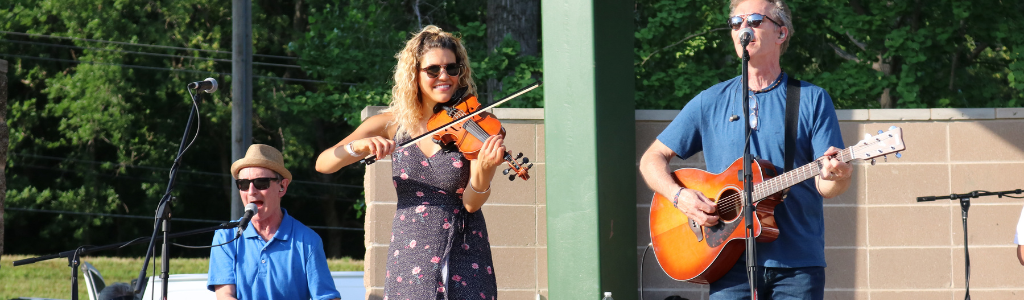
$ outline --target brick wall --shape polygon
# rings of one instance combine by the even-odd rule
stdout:
[[[838,110],[845,143],[851,146],[866,134],[896,126],[902,127],[907,148],[901,159],[877,160],[876,166],[862,161],[854,163],[855,172],[853,186],[840,197],[825,200],[827,274],[826,299],[963,299],[964,283],[963,232],[958,201],[915,202],[916,197],[984,190],[997,191],[1024,188],[1024,109],[944,109]],[[531,180],[510,182],[496,175],[492,199],[484,206],[493,246],[500,299],[547,299],[544,133],[542,109],[498,109],[494,110],[509,132],[507,147],[534,160]],[[1017,261],[1012,240],[1023,201],[1019,199],[988,197],[971,200],[968,243],[971,251],[971,294],[977,299],[1019,299],[1024,297],[1024,269]],[[368,206],[366,222],[366,275],[367,299],[380,299],[392,216],[395,210],[395,194],[390,178],[390,161],[384,160],[368,167],[365,182]],[[649,251],[643,266],[644,298],[661,300],[676,294],[693,300],[707,298],[706,286],[677,282],[666,276]],[[677,112],[640,110],[636,114],[636,161]],[[649,203],[653,192],[637,177],[637,268],[649,240],[648,223]],[[699,154],[686,161],[674,159],[671,167],[705,167]],[[381,110],[381,106],[364,109],[364,118]]]

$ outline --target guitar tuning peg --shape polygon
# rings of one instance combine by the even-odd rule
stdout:
[[[898,128],[899,127],[894,126],[890,126],[889,129],[890,130],[894,130]]]
[[[530,162],[528,161],[530,161],[528,157],[524,157],[522,160],[522,164],[526,164]]]
[[[517,160],[523,157],[523,153],[522,152],[518,153],[518,154],[516,158]]]
[[[511,168],[509,168],[502,171],[503,175],[508,175],[511,170]]]
[[[514,180],[516,177],[516,175],[514,174],[510,175],[509,174],[509,179],[510,181],[514,181]]]
[[[899,152],[898,151],[895,155],[897,159],[901,158],[902,156],[903,155]]]
[[[887,161],[887,155],[883,155],[883,158],[886,163]]]
[[[530,164],[526,166],[526,170],[528,170],[532,168],[533,164],[531,162]]]
[[[876,161],[873,157],[870,162],[871,165],[875,165],[876,163]]]
[[[884,132],[882,130],[878,130],[877,133],[877,134],[881,134]]]

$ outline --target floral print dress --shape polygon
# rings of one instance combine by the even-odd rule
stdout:
[[[482,210],[471,213],[466,212],[461,199],[470,177],[470,163],[456,148],[444,147],[432,156],[427,157],[415,143],[407,147],[399,148],[392,154],[393,164],[393,178],[397,193],[398,203],[392,227],[392,233],[387,260],[384,300],[421,299],[496,299],[496,280],[486,226]]]

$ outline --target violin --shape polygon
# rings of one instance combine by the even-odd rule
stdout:
[[[455,124],[449,124],[454,121],[477,112],[482,107],[475,95],[465,95],[465,89],[461,89],[446,103],[434,107],[435,114],[428,120],[428,130],[433,130],[447,125],[448,127],[433,133],[432,138],[436,143],[444,145],[454,145],[468,159],[476,159],[486,139],[494,135],[499,135],[504,138],[507,133],[498,119],[491,113],[484,111]],[[534,165],[520,152],[514,159],[508,150],[504,152],[504,160],[510,168],[503,170],[503,175],[508,175],[511,182],[518,176],[524,180],[530,179],[528,171]]]
[[[406,147],[428,137],[433,136],[446,130],[451,136],[440,135],[434,142],[441,143],[458,143],[460,148],[468,149],[469,154],[465,154],[468,159],[472,159],[476,157],[485,140],[493,134],[500,134],[504,137],[505,131],[493,114],[487,113],[486,110],[506,102],[541,86],[540,80],[484,107],[481,107],[475,96],[464,97],[467,88],[458,89],[448,102],[434,106],[434,113],[428,121],[428,131],[401,144],[396,147]],[[516,173],[509,176],[509,180],[514,180],[517,175],[525,180],[529,179],[528,170],[533,167],[528,158],[523,158],[521,152],[515,159],[506,151],[504,159],[509,164],[510,168],[503,171],[504,176],[514,171]],[[378,160],[374,154],[361,159],[360,163],[368,166]],[[452,126],[458,126],[459,130],[447,130]],[[516,162],[520,157],[523,162]],[[486,113],[484,117],[477,116]],[[466,122],[472,119],[472,123]],[[486,124],[486,130],[482,124]],[[476,141],[469,141],[470,138]]]

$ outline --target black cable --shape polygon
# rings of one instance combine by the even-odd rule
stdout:
[[[87,174],[91,176],[95,176],[120,180],[127,180],[157,183],[163,182],[154,178],[126,176],[105,174],[99,172],[89,171],[74,171],[65,169],[43,166],[33,165],[21,163],[10,169],[19,168],[36,169],[64,173],[70,173],[80,175]],[[299,192],[305,190],[304,181],[293,181],[296,185],[290,185],[288,194],[289,199],[306,201],[331,201],[345,203],[357,203],[360,199],[343,198],[337,199],[325,199],[319,194],[310,194]],[[221,190],[224,186],[189,182],[177,182],[178,185],[211,189]],[[321,184],[330,185],[326,183]]]
[[[196,101],[199,91],[196,91],[197,95],[192,95],[192,89],[186,88],[190,95],[190,99],[192,100],[193,105],[192,109],[195,111],[196,115],[195,117],[196,121],[196,126],[195,133],[192,140],[189,143],[181,152],[178,158],[175,158],[175,162],[176,161],[187,152],[194,143],[199,134],[201,123],[201,115],[199,111],[198,105]],[[169,169],[169,176],[173,175]]]
[[[640,265],[640,275],[639,273],[640,281],[640,300],[644,300],[643,291],[643,277],[644,273],[643,272],[644,264],[646,257],[646,255],[652,247],[653,243],[649,243],[645,249],[643,253]]]
[[[22,44],[47,47],[53,47],[75,49],[92,50],[96,51],[115,52],[144,55],[173,58],[214,61],[219,62],[232,62],[228,59],[221,59],[202,57],[185,56],[179,55],[155,53],[133,51],[117,49],[111,49],[79,46],[48,43],[44,43],[14,40],[0,39],[0,42]]]
[[[171,246],[172,245],[184,248],[193,249],[203,249],[217,247],[225,245],[230,243],[238,239],[241,235],[242,234],[236,234],[234,238],[224,243],[216,245],[200,246],[192,246],[179,244],[175,243],[171,243]]]
[[[113,49],[89,47],[48,43],[44,43],[4,39],[0,39],[0,42],[22,44],[46,47],[52,47],[76,49],[121,53],[154,56],[160,57],[175,58],[195,60],[202,60],[218,62],[233,62],[231,59],[224,59],[178,55],[157,53],[133,51],[118,49]],[[252,62],[253,65],[293,68],[301,69],[303,66],[295,65],[281,64],[257,62]]]
[[[158,45],[121,42],[105,40],[88,39],[82,38],[67,37],[39,34],[33,34],[17,32],[4,31],[0,31],[0,34],[7,34],[34,37],[43,37],[57,39],[75,40],[82,41],[104,43],[108,43],[122,45],[163,49],[167,49],[205,52],[221,54],[232,54],[232,52],[227,51],[211,50],[191,48]],[[262,57],[293,60],[297,60],[299,58],[295,57],[273,55],[253,54],[254,57]]]
[[[969,288],[970,276],[970,259],[968,250],[967,245],[968,241],[967,232],[967,220],[966,215],[963,219],[964,233],[964,241],[965,249],[964,247],[965,257],[965,300],[970,300]]]
[[[161,167],[126,165],[122,163],[107,162],[103,162],[92,160],[85,160],[63,157],[59,157],[42,155],[21,153],[9,153],[8,156],[20,156],[45,159],[53,160],[78,162],[94,164],[104,164],[108,163],[128,168],[136,168],[160,171],[169,170],[169,168]],[[333,187],[364,188],[363,186],[357,185],[344,184],[326,183],[301,180],[293,180],[290,182],[297,183]],[[230,174],[190,170],[183,170],[179,169],[179,172],[183,172],[206,175],[225,177],[230,177]]]
[[[117,66],[125,68],[141,69],[163,71],[181,72],[203,74],[214,74],[226,76],[230,76],[232,74],[223,72],[203,71],[180,69],[165,68],[144,66],[107,63],[89,61],[85,61],[62,59],[37,57],[0,53],[0,56],[38,60],[74,63],[81,63],[97,65],[106,65]],[[288,81],[318,83],[327,83],[327,81],[304,79],[264,76],[254,75],[253,79],[266,79]],[[354,86],[358,84],[355,83],[338,83],[338,84]]]
[[[143,219],[153,220],[153,217],[149,216],[124,215],[120,214],[94,213],[67,211],[57,210],[37,209],[27,208],[5,207],[5,210],[15,211],[48,213],[59,214],[65,214],[80,215],[122,218]],[[195,222],[206,223],[221,223],[224,221],[182,218],[175,218],[171,221]]]

